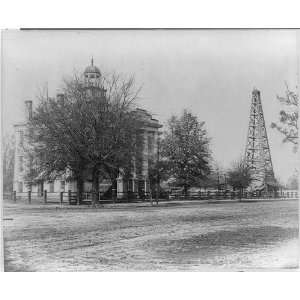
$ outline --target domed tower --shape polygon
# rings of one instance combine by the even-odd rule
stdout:
[[[90,96],[94,96],[102,98],[105,97],[106,90],[104,88],[102,84],[102,76],[100,70],[97,66],[94,66],[94,62],[92,57],[91,61],[91,65],[87,66],[83,74],[84,78],[84,84],[87,91],[87,95]]]

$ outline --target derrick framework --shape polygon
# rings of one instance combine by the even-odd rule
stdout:
[[[251,190],[262,190],[266,191],[275,190],[277,186],[277,183],[275,179],[272,162],[269,144],[267,134],[262,106],[261,99],[260,91],[254,88],[252,92],[252,96],[250,112],[250,118],[249,122],[247,139],[245,155],[245,163],[250,169],[252,181],[249,188]]]

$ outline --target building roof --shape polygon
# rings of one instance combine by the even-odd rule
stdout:
[[[96,73],[100,75],[101,75],[100,69],[98,67],[94,66],[93,61],[93,57],[91,60],[91,65],[87,66],[85,69],[84,74],[89,73]]]
[[[147,110],[139,108],[136,108],[132,113],[137,115],[139,116],[141,121],[142,121],[144,126],[155,128],[161,128],[162,126],[160,123],[159,125],[159,121],[153,118],[152,117],[152,116]]]

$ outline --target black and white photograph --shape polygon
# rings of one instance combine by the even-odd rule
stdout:
[[[26,30],[8,29],[2,31],[2,182],[3,264],[5,272],[116,272],[141,271],[145,272],[262,271],[293,271],[299,269],[299,192],[298,125],[300,29],[106,29],[88,30],[78,29]]]

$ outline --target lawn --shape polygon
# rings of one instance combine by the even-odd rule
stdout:
[[[60,208],[54,205],[31,205],[4,203],[4,235],[5,271],[153,271],[157,270],[166,271],[181,270],[185,271],[210,270],[238,270],[274,268],[296,268],[298,264],[298,200],[285,200],[281,201],[267,201],[223,203],[199,203],[161,204],[157,207],[148,205],[123,205],[93,209],[89,208],[66,207]]]

